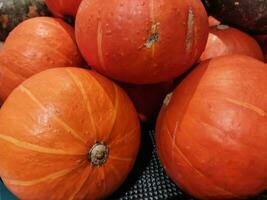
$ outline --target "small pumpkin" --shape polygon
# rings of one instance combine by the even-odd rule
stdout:
[[[149,84],[163,82],[171,79],[181,74],[190,68],[200,56],[205,47],[208,34],[208,23],[207,14],[200,0],[180,0],[154,1],[156,0],[145,1],[135,0],[118,2],[116,1],[107,1],[104,3],[98,0],[83,0],[79,8],[76,18],[75,30],[77,42],[83,56],[87,62],[92,68],[105,75],[115,80],[128,83],[139,84]]]
[[[168,81],[156,84],[139,85],[129,84],[125,84],[121,83],[122,88],[124,89],[132,101],[139,114],[139,119],[140,117],[141,121],[147,123],[147,122],[151,122],[157,115],[162,105],[163,101],[165,97],[172,89],[174,85],[174,83],[172,80]]]
[[[50,15],[50,14],[45,4],[44,0],[0,0],[0,40],[4,41],[8,35],[10,31],[11,31],[20,23],[25,20],[33,17]]]
[[[0,174],[5,184],[18,198],[31,200],[48,199],[58,200],[69,199],[81,199],[85,200],[105,198],[116,190],[123,182],[132,168],[139,150],[140,138],[140,126],[135,108],[125,93],[114,83],[93,71],[88,71],[82,68],[63,68],[49,69],[31,77],[15,89],[3,105],[0,111]]]
[[[23,22],[12,31],[6,40],[0,55],[0,100],[4,101],[14,88],[21,83],[21,82],[34,74],[49,68],[73,66],[82,66],[82,59],[75,41],[74,31],[72,27],[60,19],[50,18],[52,17],[36,17]]]
[[[166,100],[157,122],[156,140],[159,157],[168,174],[177,185],[198,199],[214,200],[235,199],[246,199],[262,192],[266,189],[267,181],[267,145],[267,95],[267,68],[266,64],[251,57],[240,55],[218,57],[202,63],[175,89],[171,98]]]
[[[216,57],[221,56],[235,54],[240,54],[250,56],[260,60],[263,61],[264,59],[263,53],[260,47],[255,39],[249,35],[243,32],[238,30],[239,29],[232,28],[226,25],[219,25],[214,27],[210,27],[210,31],[207,44],[205,49],[203,53],[200,58],[200,61],[202,61]]]
[[[65,19],[70,17],[75,18],[77,11],[82,0],[45,0],[46,3],[48,7],[53,14],[54,16],[62,18],[66,18]]]

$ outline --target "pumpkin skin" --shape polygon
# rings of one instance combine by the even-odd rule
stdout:
[[[69,17],[67,16],[75,17],[80,4],[82,0],[45,0],[46,3],[48,7],[53,14],[54,16],[62,18],[66,18],[66,16]]]
[[[206,48],[200,58],[200,61],[202,61],[216,57],[220,56],[224,56],[234,54],[240,54],[250,56],[260,60],[263,61],[264,59],[263,53],[260,47],[255,39],[249,35],[234,28],[224,25],[219,25],[214,27],[210,27],[210,31]]]
[[[159,156],[168,174],[176,184],[186,191],[199,199],[221,200],[226,199],[244,199],[255,195],[266,189],[267,181],[267,157],[267,120],[266,116],[267,104],[267,65],[249,56],[233,55],[213,59],[202,63],[176,88],[171,98],[166,100],[157,122],[156,140]]]
[[[215,18],[212,16],[210,16],[208,17],[209,27],[211,27],[215,26],[220,25],[220,21],[219,21]]]
[[[139,114],[139,118],[142,122],[147,123],[154,119],[157,115],[160,110],[161,107],[164,99],[167,94],[173,89],[174,83],[171,79],[170,81],[168,81],[156,84],[139,85],[129,84],[120,84],[122,88],[123,88],[130,98],[135,106],[136,109]]]
[[[34,200],[47,199],[55,200],[70,199],[100,199],[109,195],[121,185],[132,168],[139,150],[140,138],[140,126],[136,111],[126,94],[114,83],[93,71],[76,68],[58,68],[47,70],[31,77],[14,90],[0,110],[0,143],[1,147],[0,154],[0,174],[6,186],[20,199]],[[109,148],[104,157],[99,154],[98,165],[92,159],[88,160],[95,145],[100,143]],[[106,158],[106,162],[102,159]]]
[[[82,59],[75,41],[74,31],[72,27],[60,19],[57,19],[49,17],[37,17],[25,21],[16,27],[9,35],[1,51],[0,58],[0,100],[4,101],[11,91],[23,81],[34,74],[49,68],[75,66],[82,66]]]
[[[236,1],[230,0],[202,0],[208,12],[215,17],[224,24],[228,24],[232,26],[248,32],[260,34],[267,33],[267,23],[266,25],[267,17],[267,5],[266,0],[234,0]]]
[[[82,55],[90,66],[99,72],[113,79],[123,82],[137,84],[149,84],[163,82],[171,79],[181,74],[191,67],[200,56],[205,47],[208,34],[208,25],[207,14],[200,0],[183,0],[179,1],[175,0],[146,1],[140,0],[123,1],[119,3],[115,0],[106,1],[104,5],[101,1],[95,0],[83,0],[77,13],[75,29],[77,42]]]
[[[0,40],[4,41],[8,35],[10,31],[12,31],[18,24],[27,19],[39,16],[45,16],[50,15],[50,14],[45,4],[44,0],[0,0],[1,9],[0,10]]]

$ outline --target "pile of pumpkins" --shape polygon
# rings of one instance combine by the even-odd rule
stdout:
[[[10,191],[19,198],[32,200],[95,199],[107,198],[120,187],[133,167],[140,146],[141,134],[140,122],[147,123],[156,117],[156,141],[158,154],[162,164],[168,175],[181,189],[199,199],[246,199],[259,194],[267,188],[267,66],[263,60],[267,61],[267,8],[266,1],[257,0],[251,5],[248,0],[239,1],[215,0],[172,0],[164,1],[148,0],[111,0],[107,1],[85,0],[0,0],[0,36],[4,43],[0,50],[0,167],[0,176]],[[220,20],[240,29],[224,25],[215,19],[208,16],[204,4],[209,11]],[[22,8],[19,16],[12,13],[18,7]],[[260,34],[253,37],[244,31]],[[251,14],[250,8],[255,9]]]

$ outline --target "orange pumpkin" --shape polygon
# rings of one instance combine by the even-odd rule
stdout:
[[[34,74],[49,68],[72,66],[82,66],[82,59],[76,44],[73,28],[62,20],[48,17],[37,17],[25,21],[16,27],[10,34],[6,40],[0,55],[0,102],[5,100],[12,90],[23,81]]]
[[[147,1],[141,0],[122,1],[112,0],[104,2],[97,0],[83,0],[80,6],[76,18],[76,23],[75,27],[77,42],[80,50],[88,64],[93,68],[109,77],[119,81],[130,83],[139,84],[157,83],[169,80],[181,74],[191,67],[195,61],[199,58],[205,47],[208,34],[208,21],[206,12],[200,0],[164,0],[159,1],[151,0]]]
[[[219,21],[215,18],[213,16],[209,16],[208,19],[209,25],[210,27],[219,25],[220,23],[220,21]]]
[[[168,81],[156,84],[139,85],[129,84],[120,84],[122,87],[126,92],[132,101],[136,108],[138,112],[140,118],[142,122],[148,122],[155,118],[157,115],[162,105],[164,99],[167,94],[173,89],[174,83],[171,79],[170,81]]]
[[[202,61],[216,57],[221,56],[235,54],[240,54],[250,56],[263,61],[264,60],[262,51],[256,40],[252,37],[245,33],[240,31],[240,30],[224,25],[219,25],[214,27],[210,27],[210,31],[205,51],[203,53],[200,58],[200,61]]]
[[[45,0],[45,2],[50,10],[53,14],[53,15],[57,17],[64,18],[69,17],[67,16],[75,17],[80,4],[82,0]]]
[[[255,195],[266,189],[267,183],[267,95],[267,65],[253,58],[239,55],[216,58],[202,63],[176,88],[172,96],[166,99],[157,122],[156,140],[159,156],[168,174],[181,188],[199,199],[221,200],[226,199],[244,199]]]
[[[74,199],[100,199],[108,196],[120,186],[127,176],[135,161],[139,147],[140,139],[140,127],[136,111],[126,94],[114,83],[95,72],[77,68],[57,68],[47,70],[31,77],[14,90],[2,107],[0,111],[0,174],[6,186],[20,199],[35,200],[49,199],[53,200]]]

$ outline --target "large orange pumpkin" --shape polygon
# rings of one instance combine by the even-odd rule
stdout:
[[[253,58],[239,55],[216,58],[200,64],[175,90],[171,98],[166,99],[157,123],[156,143],[160,159],[169,176],[183,189],[199,199],[221,200],[226,199],[244,199],[260,193],[267,188],[267,84],[267,65]]]
[[[120,186],[127,176],[135,161],[139,147],[140,139],[140,127],[136,111],[126,94],[115,84],[95,72],[77,68],[57,68],[47,70],[31,77],[14,90],[2,107],[0,111],[0,175],[8,188],[20,199],[35,200],[94,199],[104,198],[109,195]]]
[[[83,0],[80,6],[76,18],[76,25],[75,27],[77,42],[82,54],[90,66],[109,77],[123,82],[139,84],[146,83],[155,83],[169,80],[179,75],[192,66],[194,62],[198,59],[205,47],[208,34],[208,21],[206,12],[200,0],[162,0],[158,1],[152,0],[147,1],[141,0],[120,1],[114,0],[109,0],[104,3],[98,0]]]
[[[202,61],[216,57],[221,56],[235,54],[240,54],[250,56],[260,60],[264,60],[263,54],[261,49],[256,40],[252,37],[245,33],[240,31],[240,30],[224,25],[219,25],[214,27],[210,27],[210,31],[206,48],[200,58],[200,61]]]
[[[16,27],[9,35],[1,51],[0,60],[0,102],[5,100],[12,90],[24,80],[34,74],[49,68],[72,66],[82,66],[82,59],[76,44],[73,28],[62,20],[48,17],[37,17],[25,21]]]
[[[69,17],[67,16],[75,17],[80,4],[82,0],[45,0],[46,3],[48,7],[53,14],[53,15],[57,17],[64,18]]]

